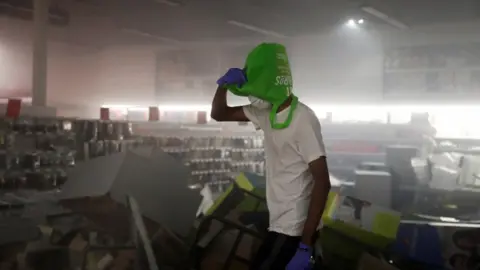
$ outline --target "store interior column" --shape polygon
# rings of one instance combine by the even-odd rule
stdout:
[[[34,0],[34,18],[33,41],[33,70],[32,93],[32,106],[39,106],[43,107],[47,105],[47,40],[48,18],[49,0]]]

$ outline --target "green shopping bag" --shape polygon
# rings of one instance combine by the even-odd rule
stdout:
[[[227,89],[237,96],[252,96],[268,102],[272,104],[270,115],[270,120],[272,128],[277,129],[282,129],[288,127],[291,121],[298,102],[298,98],[292,94],[293,82],[289,63],[285,47],[283,45],[274,43],[262,43],[253,49],[247,57],[245,66],[247,81],[242,87],[231,85],[227,86]],[[287,118],[284,123],[277,123],[276,116],[278,109],[291,95],[292,99]]]

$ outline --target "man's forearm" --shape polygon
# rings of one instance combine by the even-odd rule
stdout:
[[[330,188],[329,174],[327,172],[326,175],[322,176],[322,179],[315,179],[310,201],[307,218],[305,223],[303,232],[302,237],[302,243],[307,244],[305,245],[313,246],[314,244],[316,232],[319,225],[324,211]]]
[[[215,119],[219,116],[220,116],[228,109],[227,100],[227,91],[224,87],[220,86],[217,89],[212,102],[211,115],[212,118]]]

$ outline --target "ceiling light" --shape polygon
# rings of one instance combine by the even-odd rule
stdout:
[[[254,26],[240,22],[232,20],[227,22],[230,24],[241,28],[243,28],[252,31],[269,36],[280,38],[286,38],[288,37],[284,35],[273,31],[267,30]]]
[[[367,7],[362,7],[362,10],[367,13],[378,18],[391,25],[403,30],[410,28],[405,24],[393,18],[392,18],[384,13],[372,7],[366,6]]]
[[[365,23],[364,19],[361,19],[356,22],[359,24],[364,24]]]
[[[351,28],[356,28],[357,26],[357,22],[353,19],[351,19],[346,22],[346,26],[350,27]]]
[[[181,43],[180,41],[173,39],[165,37],[163,37],[155,35],[138,30],[137,29],[123,28],[122,31],[126,33],[132,34],[145,37],[154,39],[165,42],[174,43]]]
[[[157,3],[167,5],[173,7],[179,7],[181,4],[182,3],[170,0],[153,0]]]

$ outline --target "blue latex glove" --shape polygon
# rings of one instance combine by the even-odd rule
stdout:
[[[217,80],[217,84],[221,86],[226,85],[236,85],[239,87],[241,87],[245,84],[247,80],[245,74],[243,70],[238,68],[230,68],[221,78]]]
[[[302,243],[300,243],[296,253],[289,263],[288,264],[286,268],[286,270],[309,270],[313,269],[312,254],[313,256],[313,248]]]

